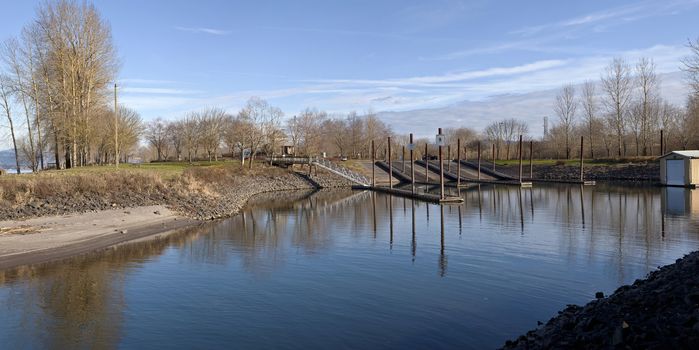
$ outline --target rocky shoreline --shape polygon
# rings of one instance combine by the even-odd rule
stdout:
[[[598,165],[590,164],[584,165],[584,174],[585,180],[602,181],[622,181],[645,182],[659,182],[659,163],[655,162],[650,162],[646,163],[630,163],[610,165]],[[533,178],[537,179],[560,180],[575,180],[579,179],[580,170],[579,166],[563,165],[533,165]],[[497,170],[512,176],[517,176],[519,171],[519,165],[509,165],[507,166],[498,166]],[[529,165],[525,163],[523,169],[525,177],[529,177]]]
[[[562,348],[587,349],[699,349],[699,252],[694,252],[649,274],[647,278],[619,288],[611,295],[605,298],[601,295],[595,300],[584,306],[570,305],[539,328],[528,332],[515,340],[507,341],[503,349],[543,349]]]
[[[321,172],[308,175],[297,172],[286,171],[278,172],[271,174],[237,176],[205,186],[199,184],[142,186],[143,188],[125,188],[99,193],[84,191],[76,191],[68,195],[64,193],[41,195],[31,195],[18,204],[0,206],[0,220],[19,220],[36,217],[91,212],[102,210],[117,209],[155,205],[164,205],[183,216],[199,220],[209,220],[233,216],[243,207],[250,197],[261,193],[279,191],[339,187],[350,187],[352,183],[329,173]]]

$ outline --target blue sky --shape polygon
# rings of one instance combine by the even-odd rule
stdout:
[[[491,102],[491,114],[478,114],[477,110],[459,110],[465,115],[445,117],[444,126],[466,125],[480,127],[495,116],[511,117],[512,112],[535,121],[547,110],[520,111],[500,108],[499,97],[519,96],[523,99],[554,89],[564,84],[599,78],[603,68],[613,56],[625,56],[632,61],[642,56],[654,57],[660,73],[678,72],[687,39],[699,37],[699,0],[635,1],[226,1],[95,1],[95,5],[109,22],[122,64],[119,79],[122,86],[121,101],[135,108],[147,119],[159,116],[170,119],[178,118],[187,111],[213,105],[236,111],[251,95],[259,96],[282,108],[289,117],[308,106],[339,113],[350,111],[399,111],[385,116],[398,131],[410,131],[412,111],[476,103]],[[22,26],[33,18],[38,1],[5,1],[3,20],[0,24],[0,39],[18,34]],[[681,102],[682,84],[679,74],[670,74],[664,81],[663,93]]]

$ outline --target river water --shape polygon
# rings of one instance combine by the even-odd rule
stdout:
[[[0,347],[9,349],[28,348],[234,348],[290,349],[395,348],[493,348],[549,319],[568,303],[585,304],[600,290],[608,294],[699,247],[698,221],[699,201],[695,191],[649,187],[538,185],[532,188],[484,186],[461,190],[465,204],[443,207],[377,193],[350,191],[292,192],[256,197],[242,214],[228,220],[202,225],[157,241],[136,243],[57,263],[0,272]]]

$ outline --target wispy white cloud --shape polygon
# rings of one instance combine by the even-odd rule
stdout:
[[[527,36],[533,35],[546,30],[562,29],[592,25],[596,25],[602,22],[611,21],[617,23],[627,23],[651,17],[674,14],[676,11],[693,7],[699,5],[699,0],[671,0],[661,1],[647,0],[636,3],[610,8],[600,11],[552,23],[532,26],[522,28],[512,31],[511,34],[517,34]]]
[[[177,95],[192,94],[201,93],[201,91],[194,90],[190,90],[167,88],[154,88],[132,87],[126,87],[121,90],[125,93],[140,94],[158,94]]]
[[[220,36],[227,35],[231,34],[231,31],[204,27],[184,27],[178,26],[174,28],[180,31],[181,31],[199,34],[201,33],[206,34],[216,35]]]
[[[441,75],[402,77],[383,79],[322,79],[291,82],[291,86],[277,89],[245,90],[218,94],[182,89],[175,85],[139,87],[127,92],[122,100],[143,112],[145,118],[161,115],[176,117],[187,111],[210,106],[218,106],[234,112],[244,105],[246,100],[252,96],[258,96],[283,107],[289,116],[307,106],[316,106],[330,112],[346,112],[351,110],[406,111],[438,108],[467,101],[477,105],[481,101],[499,101],[496,96],[525,95],[532,97],[541,91],[554,91],[565,83],[580,83],[588,79],[597,80],[613,57],[625,57],[632,66],[640,57],[654,58],[659,75],[678,71],[679,62],[688,52],[684,46],[657,45],[642,49],[612,52],[575,58],[535,61],[519,65],[450,72]],[[523,108],[532,105],[539,105],[543,103],[539,100],[510,105],[510,109],[501,111],[514,114],[514,106],[522,107],[522,113],[531,114]],[[671,92],[675,93],[681,82],[673,82]],[[497,111],[496,103],[488,107]],[[546,109],[537,107],[537,112]],[[552,101],[546,100],[545,107]]]
[[[509,32],[517,37],[510,40],[482,45],[431,56],[419,57],[425,61],[435,61],[454,60],[477,55],[494,54],[515,51],[524,51],[546,53],[562,53],[577,54],[594,52],[596,50],[590,46],[580,47],[570,46],[567,42],[572,38],[578,38],[584,35],[587,31],[596,32],[603,32],[614,26],[624,25],[641,20],[654,17],[672,15],[699,6],[699,0],[679,0],[657,1],[646,0],[641,2],[612,8],[555,22],[520,28]]]

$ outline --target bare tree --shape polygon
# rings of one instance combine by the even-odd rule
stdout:
[[[659,82],[655,72],[655,65],[652,59],[645,58],[641,58],[636,67],[636,77],[640,95],[638,103],[638,109],[636,114],[638,122],[636,124],[640,130],[636,136],[636,151],[637,155],[640,153],[645,156],[649,154],[649,146],[656,121],[659,108],[658,104],[659,98]]]
[[[185,126],[183,121],[176,121],[167,124],[166,132],[167,140],[172,147],[175,152],[175,158],[178,162],[182,160],[182,150],[184,143]]]
[[[217,108],[209,108],[199,113],[200,126],[199,130],[201,134],[200,138],[202,145],[207,153],[208,159],[210,162],[213,156],[214,160],[218,160],[218,151],[221,144],[224,127],[224,123],[227,117],[226,113],[223,109]]]
[[[611,117],[610,124],[616,132],[618,151],[619,158],[626,153],[626,146],[624,140],[624,136],[626,128],[626,121],[631,94],[632,87],[629,66],[622,58],[615,58],[607,68],[605,75],[602,78],[602,82],[606,96],[604,103],[610,113],[608,115]]]
[[[25,114],[28,142],[24,142],[31,154],[35,155],[32,126],[30,119],[30,113],[28,100],[29,98],[28,85],[24,80],[27,73],[23,65],[21,54],[20,43],[14,37],[4,42],[2,48],[2,55],[3,59],[9,67],[11,72],[11,84],[14,95],[21,104]],[[31,156],[28,162],[35,173],[37,170],[36,156]]]
[[[145,138],[150,145],[156,150],[157,157],[157,161],[162,161],[164,151],[167,146],[167,134],[168,124],[161,118],[159,117],[154,120],[148,123],[145,134]]]
[[[582,99],[581,103],[584,112],[583,117],[587,135],[588,135],[589,152],[590,158],[594,158],[594,144],[595,139],[593,130],[596,123],[598,110],[598,106],[595,83],[591,81],[587,81],[583,84],[582,93]]]
[[[571,139],[573,128],[575,124],[575,117],[577,106],[577,102],[575,96],[575,89],[573,85],[565,85],[556,97],[556,101],[554,107],[555,111],[559,118],[559,126],[563,133],[564,139],[565,155],[566,159],[570,159],[571,151]]]
[[[693,90],[693,94],[699,95],[699,37],[693,42],[689,39],[687,46],[690,49],[691,53],[688,57],[684,58],[682,62],[683,64],[683,69],[685,72],[688,80]]]
[[[11,137],[15,155],[16,169],[17,174],[21,173],[20,172],[20,167],[18,146],[15,131],[10,101],[11,97],[11,92],[8,86],[9,77],[0,74],[0,97],[2,104],[1,106],[8,122]]]

